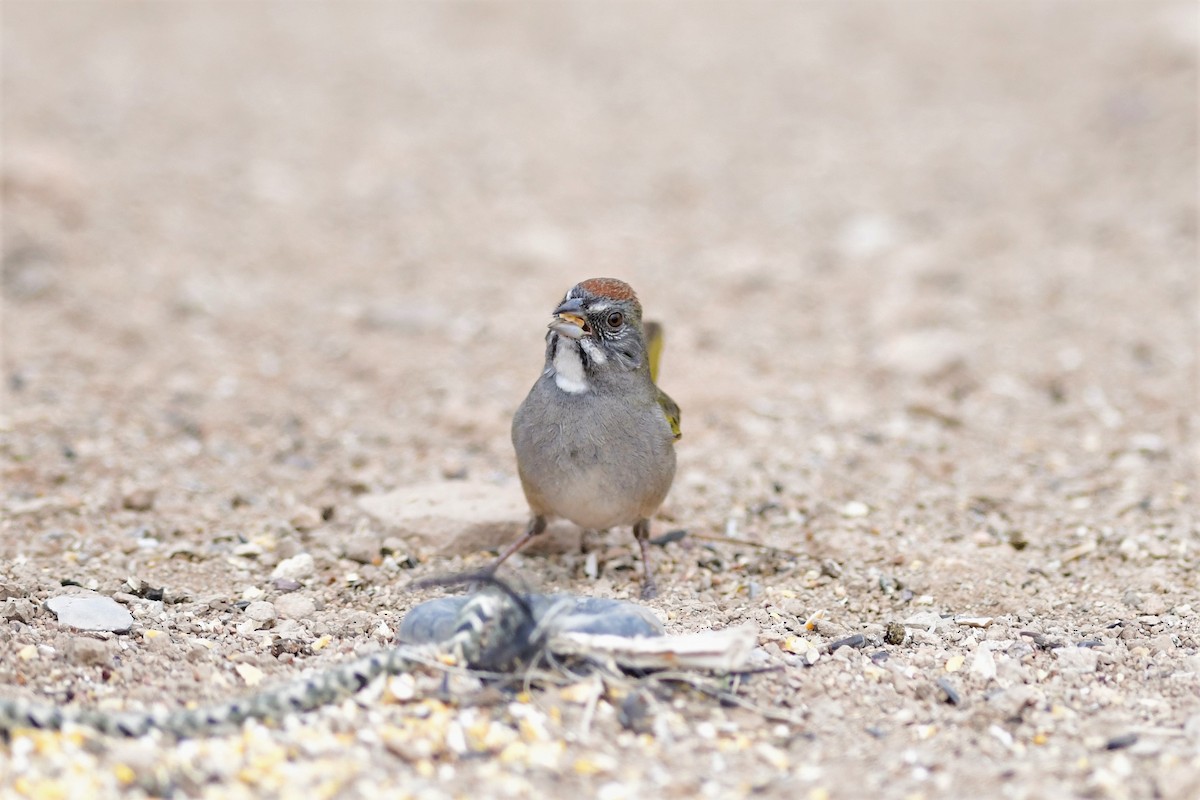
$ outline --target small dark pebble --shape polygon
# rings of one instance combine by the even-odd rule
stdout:
[[[164,589],[160,587],[153,587],[135,578],[130,578],[125,583],[124,590],[133,596],[153,601],[160,601],[164,599]]]
[[[122,503],[124,509],[141,512],[153,509],[156,494],[154,490],[148,489],[138,489],[131,492],[124,497]]]
[[[271,645],[270,652],[277,659],[285,655],[297,656],[298,655],[309,656],[313,654],[310,645],[307,643],[292,639],[281,639],[276,641]]]
[[[896,622],[889,622],[886,626],[884,639],[885,643],[892,645],[900,645],[905,641],[906,635],[906,630],[903,624]]]
[[[302,586],[300,582],[291,578],[281,577],[273,579],[271,583],[272,587],[281,592],[291,592],[299,590]]]
[[[841,647],[860,648],[866,646],[866,637],[862,634],[853,634],[853,635],[832,642],[827,645],[827,651],[831,653]]]
[[[1103,646],[1103,642],[1097,639],[1089,639],[1078,642],[1076,646],[1082,648],[1091,648]]]
[[[249,606],[251,601],[247,600],[240,600],[233,603],[233,607],[243,611]]]
[[[887,737],[887,731],[877,726],[868,726],[865,730],[870,735],[875,738],[880,739]]]
[[[884,650],[879,650],[870,654],[870,660],[874,663],[879,663],[886,662],[889,658],[888,652]]]
[[[1062,643],[1051,639],[1039,632],[1027,630],[1023,630],[1018,633],[1023,638],[1029,639],[1036,648],[1047,650],[1062,647]]]
[[[957,706],[961,704],[961,697],[957,691],[946,677],[941,677],[936,681],[936,685],[944,695],[946,702],[952,705]]]
[[[650,713],[650,701],[646,693],[640,691],[629,694],[621,704],[618,710],[618,720],[622,727],[637,733],[648,733],[653,725]]]
[[[656,546],[664,546],[668,544],[682,540],[687,536],[687,530],[683,529],[676,529],[665,533],[659,536],[650,539],[649,543]]]
[[[1110,751],[1122,749],[1129,747],[1136,743],[1139,739],[1138,734],[1132,732],[1116,736],[1108,740],[1105,745],[1105,749]]]

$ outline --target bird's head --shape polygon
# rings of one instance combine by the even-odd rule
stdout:
[[[548,360],[553,361],[556,355],[563,357],[567,352],[579,354],[583,373],[597,375],[640,370],[646,363],[646,349],[642,323],[642,308],[632,288],[622,281],[610,278],[595,278],[578,283],[568,291],[560,304],[554,309],[548,337]]]

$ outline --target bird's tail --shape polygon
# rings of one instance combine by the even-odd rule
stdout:
[[[659,370],[659,366],[663,347],[663,330],[660,323],[653,321],[649,321],[644,324],[644,328],[651,379],[656,382]]]

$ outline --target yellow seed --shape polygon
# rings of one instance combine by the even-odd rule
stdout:
[[[594,762],[581,758],[574,761],[573,768],[576,773],[583,776],[589,776],[598,774],[603,770]]]
[[[115,777],[123,786],[127,786],[133,783],[136,779],[136,775],[133,769],[126,764],[119,763],[113,767]]]
[[[947,660],[945,667],[946,672],[951,673],[959,671],[963,667],[965,660],[964,656],[960,655],[954,655]]]
[[[313,642],[311,649],[315,652],[322,650],[330,644],[331,640],[331,635],[323,635]]]

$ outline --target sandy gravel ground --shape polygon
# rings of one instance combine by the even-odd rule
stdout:
[[[662,383],[685,410],[678,479],[656,528],[691,534],[657,550],[661,596],[651,604],[675,633],[756,622],[765,673],[723,685],[745,706],[653,683],[550,685],[511,695],[424,676],[302,718],[195,741],[20,732],[0,743],[0,793],[10,796],[373,797],[380,789],[432,798],[574,793],[600,797],[1200,797],[1200,505],[1197,492],[1197,12],[1194,3],[353,4],[4,2],[3,7],[3,409],[0,419],[0,675],[4,695],[110,708],[220,701],[387,644],[404,610],[437,592],[410,590],[411,580],[483,566],[489,554],[393,531],[360,511],[361,497],[421,483],[486,483],[520,494],[507,431],[512,412],[538,372],[546,313],[572,282],[603,274],[628,279],[669,333]],[[627,531],[587,540],[599,574],[591,578],[579,543],[514,559],[510,573],[541,589],[635,598],[639,564]],[[136,618],[128,634],[84,634],[61,625],[43,602],[85,588],[119,598]],[[308,553],[314,562],[293,584],[272,579],[278,563]],[[858,633],[862,647],[826,647]]]

